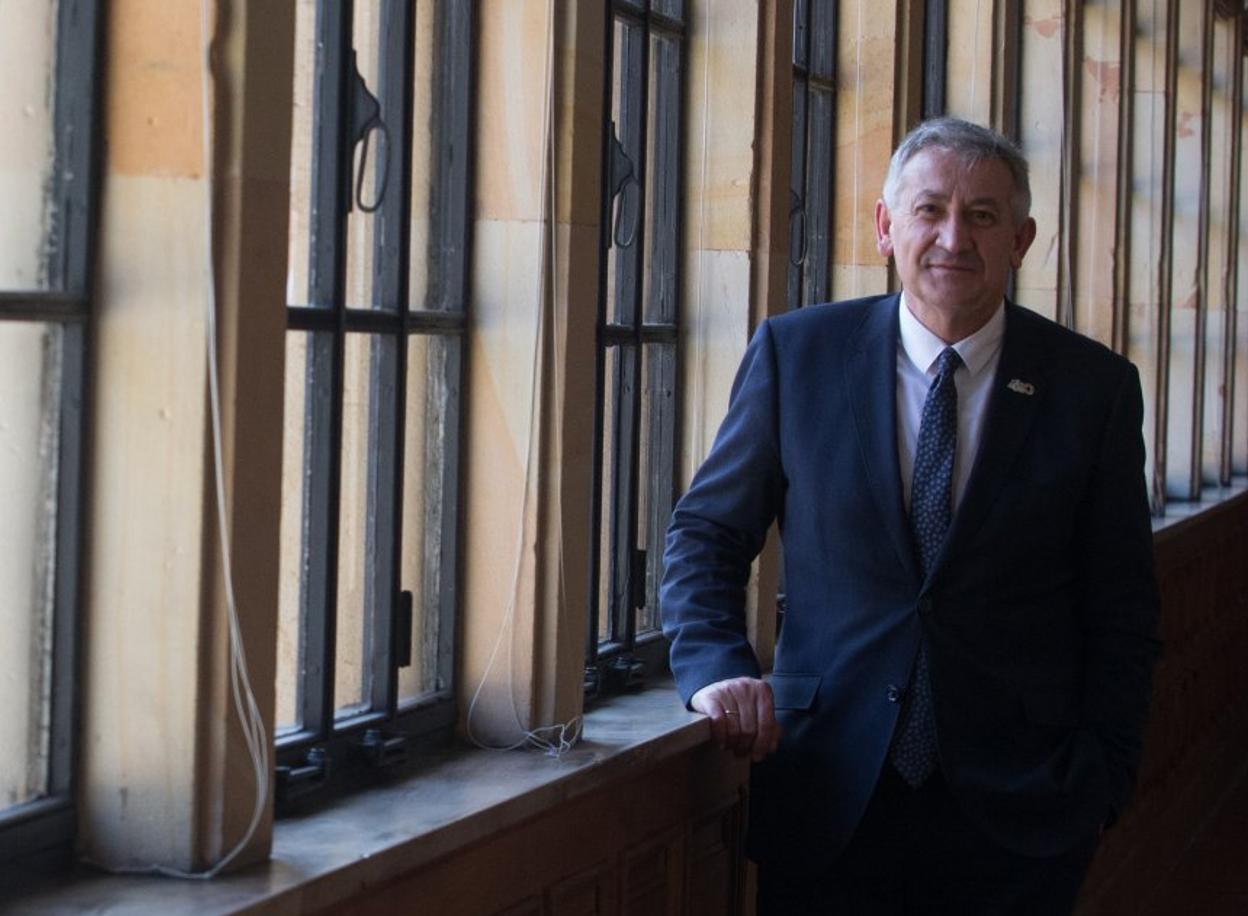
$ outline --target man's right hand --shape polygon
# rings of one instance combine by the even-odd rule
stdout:
[[[738,677],[713,683],[698,690],[690,700],[691,708],[709,717],[713,739],[719,747],[733,751],[739,758],[748,756],[755,762],[759,762],[776,750],[780,736],[780,728],[775,718],[773,697],[770,685],[758,678]]]

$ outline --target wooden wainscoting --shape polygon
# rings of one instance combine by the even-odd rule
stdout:
[[[714,748],[704,746],[668,759],[577,799],[572,798],[527,821],[334,908],[332,912],[370,916],[419,913],[473,916],[654,916],[686,914],[721,916],[743,913],[744,768]]]

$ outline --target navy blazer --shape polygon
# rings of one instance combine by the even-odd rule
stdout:
[[[716,443],[671,517],[660,601],[676,684],[685,701],[707,683],[761,671],[746,636],[744,598],[749,569],[775,519],[781,532],[787,607],[771,680],[782,736],[778,752],[752,770],[749,850],[756,861],[802,869],[823,868],[848,842],[882,770],[922,634],[927,639],[942,772],[965,811],[998,842],[1027,855],[1054,855],[1086,837],[1125,804],[1138,765],[1155,658],[1158,600],[1152,565],[1152,538],[1143,472],[1142,402],[1137,371],[1124,358],[1027,310],[1007,303],[1005,336],[977,457],[942,552],[926,579],[921,578],[904,509],[896,442],[897,295],[806,308],[763,322],[743,358]]]

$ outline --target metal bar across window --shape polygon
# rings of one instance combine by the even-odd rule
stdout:
[[[354,309],[332,311],[308,306],[294,306],[287,309],[288,325],[289,330],[318,331],[337,331],[340,327],[349,332],[384,334],[400,333],[461,334],[466,330],[466,316],[460,311],[417,311],[404,308],[398,311]]]

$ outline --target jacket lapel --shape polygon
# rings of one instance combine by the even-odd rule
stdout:
[[[845,365],[845,383],[853,415],[866,477],[890,540],[903,566],[912,576],[917,577],[918,571],[903,503],[897,447],[896,396],[896,358],[898,335],[898,296],[890,296],[877,302],[856,330]]]
[[[1042,355],[1034,344],[1035,336],[1025,332],[1029,317],[1019,307],[1006,302],[1006,326],[1001,355],[990,393],[980,445],[965,492],[952,521],[950,531],[933,571],[937,570],[957,551],[959,544],[980,527],[988,510],[1010,476],[1011,469],[1026,440],[1038,406],[1047,392]]]

